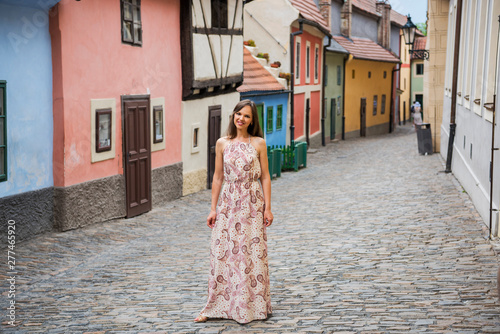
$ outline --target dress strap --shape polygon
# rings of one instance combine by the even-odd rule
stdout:
[[[251,142],[251,136],[249,134],[249,145]]]

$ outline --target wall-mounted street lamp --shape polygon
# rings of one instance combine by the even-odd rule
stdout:
[[[411,18],[409,14],[407,17],[407,23],[402,27],[406,45],[410,45],[410,49],[409,51],[410,55],[416,58],[427,60],[429,59],[429,51],[427,50],[421,49],[417,50],[413,50],[415,38],[416,29],[417,29],[416,25],[411,21]]]

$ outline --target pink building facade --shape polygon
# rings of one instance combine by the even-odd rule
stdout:
[[[181,115],[182,87],[180,37],[180,0],[87,0],[83,1],[63,0],[51,10],[50,31],[52,44],[54,139],[53,168],[55,203],[55,224],[61,231],[120,217],[131,217],[150,210],[152,207],[182,196]]]

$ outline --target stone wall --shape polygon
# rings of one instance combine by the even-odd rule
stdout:
[[[16,242],[29,239],[38,234],[53,230],[53,219],[54,215],[53,206],[53,187],[27,192],[17,195],[0,198],[0,232],[0,240],[2,247],[7,245],[8,227],[7,229],[9,219],[15,221],[15,230]]]

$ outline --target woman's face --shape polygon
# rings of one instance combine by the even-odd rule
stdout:
[[[234,124],[238,130],[247,130],[249,125],[252,123],[252,110],[250,106],[245,106],[240,110],[234,113]]]

